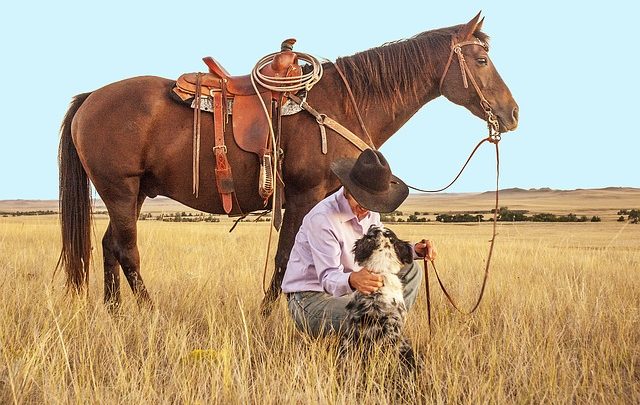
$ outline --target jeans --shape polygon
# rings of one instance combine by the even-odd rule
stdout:
[[[339,333],[342,323],[346,317],[346,306],[353,297],[353,293],[339,297],[335,297],[324,292],[308,291],[287,294],[288,310],[297,328],[313,337],[325,336],[332,333]],[[416,261],[406,265],[397,273],[403,285],[403,293],[406,307],[408,311],[412,307],[417,297],[422,278],[422,267]]]

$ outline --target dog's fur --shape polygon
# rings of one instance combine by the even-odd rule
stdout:
[[[353,250],[356,262],[373,273],[383,276],[383,286],[374,293],[366,295],[356,290],[353,298],[347,305],[347,316],[344,326],[344,333],[340,348],[341,354],[351,351],[356,345],[360,345],[365,354],[373,349],[380,348],[384,350],[398,350],[401,359],[406,366],[415,367],[415,361],[413,351],[410,343],[402,332],[407,312],[403,295],[403,286],[397,274],[404,265],[413,262],[413,248],[408,242],[398,239],[394,232],[386,228],[372,225],[364,236],[355,243]]]

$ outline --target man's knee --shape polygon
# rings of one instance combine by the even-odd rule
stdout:
[[[288,293],[288,309],[297,329],[315,338],[339,332],[346,314],[346,305],[349,300],[349,296],[337,297],[332,297],[327,294],[315,292]]]
[[[414,262],[405,265],[400,271],[398,275],[402,282],[406,289],[409,286],[419,286],[421,282],[422,278],[422,269],[417,261],[412,261]]]
[[[412,307],[418,295],[420,286],[422,279],[422,269],[416,260],[404,266],[398,274],[403,284],[403,293],[406,305],[408,310]]]

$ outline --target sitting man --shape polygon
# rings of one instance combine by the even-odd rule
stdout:
[[[403,181],[393,175],[386,160],[380,152],[367,149],[356,159],[343,159],[332,163],[331,168],[340,181],[343,187],[317,204],[305,217],[296,237],[282,284],[282,290],[287,296],[289,311],[298,329],[316,337],[339,331],[346,314],[346,306],[355,290],[369,295],[382,287],[382,277],[371,273],[365,268],[359,271],[352,252],[354,243],[366,233],[371,225],[381,225],[379,212],[387,213],[395,211],[408,195],[408,188]],[[409,311],[417,296],[422,276],[421,267],[414,262],[403,267],[398,275],[403,285],[405,305]],[[414,245],[415,256],[435,259],[436,252],[431,241],[423,241]]]

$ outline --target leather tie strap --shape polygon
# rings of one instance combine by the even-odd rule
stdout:
[[[226,214],[230,213],[232,209],[232,195],[234,192],[234,184],[231,169],[227,157],[227,148],[224,139],[224,115],[225,107],[223,103],[222,91],[212,91],[213,102],[214,106],[213,110],[214,122],[214,145],[213,150],[216,162],[215,174],[217,187],[221,197],[223,208]]]
[[[193,193],[197,199],[198,198],[199,192],[199,163],[201,132],[200,133],[201,107],[201,78],[202,74],[198,72],[196,75],[196,84],[194,106],[193,135],[193,165],[192,169],[193,185]]]

